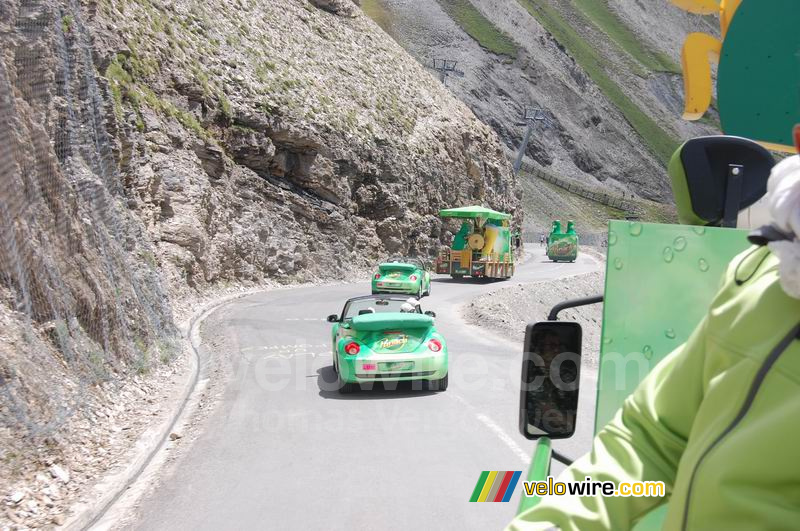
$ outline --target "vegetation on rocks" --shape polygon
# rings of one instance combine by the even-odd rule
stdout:
[[[569,52],[614,105],[616,105],[652,151],[665,166],[680,143],[659,125],[633,101],[609,75],[609,71],[613,68],[596,50],[592,45],[581,37],[556,9],[543,0],[518,0]],[[611,31],[612,34],[621,35],[619,31]],[[593,12],[599,14],[600,10],[596,7]]]
[[[438,0],[442,7],[465,32],[478,42],[481,46],[494,53],[515,58],[518,52],[516,44],[510,37],[497,28],[488,20],[467,0]]]

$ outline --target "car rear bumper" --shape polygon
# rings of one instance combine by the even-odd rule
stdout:
[[[416,353],[378,354],[372,353],[366,356],[358,356],[352,357],[342,353],[339,358],[340,363],[339,368],[342,380],[349,383],[361,383],[381,381],[437,380],[442,378],[448,373],[448,353],[444,350],[437,353],[431,352],[427,354]],[[411,367],[399,369],[386,369],[381,366],[388,363],[414,363]]]
[[[391,282],[373,281],[372,286],[372,293],[392,293],[415,294],[419,293],[420,283],[402,282]]]

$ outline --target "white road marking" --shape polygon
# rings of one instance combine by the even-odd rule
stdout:
[[[503,429],[489,417],[481,413],[465,399],[456,393],[447,393],[447,395],[457,400],[474,413],[476,418],[498,437],[527,467],[531,462],[531,456],[521,448]]]

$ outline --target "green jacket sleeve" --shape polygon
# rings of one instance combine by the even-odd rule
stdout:
[[[560,477],[560,481],[583,481],[587,476],[596,481],[612,481],[618,486],[621,482],[644,481],[661,481],[665,483],[667,497],[671,493],[679,462],[684,451],[694,418],[702,400],[705,356],[705,341],[706,321],[704,320],[685,343],[662,360],[626,400],[614,419],[597,434],[591,452],[573,463]],[[549,496],[543,499],[537,506],[516,518],[507,529],[511,531],[546,529],[554,525],[564,530],[629,529],[644,515],[667,500],[661,498]]]

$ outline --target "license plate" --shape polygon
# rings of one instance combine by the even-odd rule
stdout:
[[[378,364],[380,371],[392,372],[396,372],[407,371],[412,370],[414,366],[414,362],[382,362]]]

